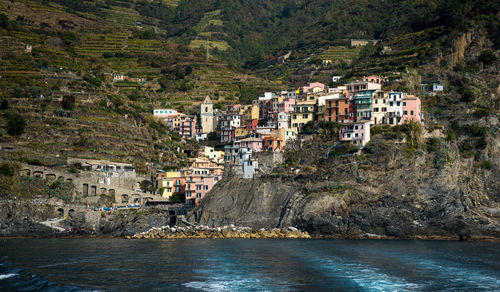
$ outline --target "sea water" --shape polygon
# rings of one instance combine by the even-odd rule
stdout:
[[[485,242],[418,241],[360,240],[295,240],[193,239],[149,240],[99,239],[0,239],[0,290],[17,291],[339,291],[500,291],[500,244]]]

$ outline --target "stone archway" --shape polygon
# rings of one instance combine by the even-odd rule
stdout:
[[[135,204],[141,204],[141,195],[137,194],[133,194],[131,200],[132,198],[132,203]]]
[[[126,194],[122,194],[121,199],[123,200],[120,202],[125,203],[127,203],[128,205],[129,201],[129,196]]]
[[[101,188],[100,190],[100,194],[105,194],[103,195],[107,194],[107,189],[105,188]]]
[[[90,196],[96,196],[97,194],[97,187],[95,186],[91,186],[90,191]]]
[[[63,182],[64,182],[64,177],[63,176],[59,176],[58,179],[58,181]]]
[[[111,196],[115,196],[115,192],[116,193],[114,189],[109,189],[108,194]]]
[[[41,171],[34,171],[33,174],[34,177],[37,177],[42,178],[43,176],[43,172]]]
[[[73,181],[73,179],[71,178],[67,178],[66,181],[68,183],[72,183]]]
[[[57,212],[60,217],[64,216],[64,209],[63,208],[59,208],[58,207]]]
[[[57,177],[56,175],[51,173],[52,174],[46,174],[46,179],[50,181],[55,181]]]
[[[87,197],[89,193],[89,185],[85,183],[84,185],[83,183],[83,187],[82,192],[83,196]]]
[[[75,212],[75,210],[74,209],[70,209],[68,212],[69,217],[70,216],[73,216]]]
[[[29,169],[23,169],[21,172],[21,176],[30,176],[31,174],[31,170]]]

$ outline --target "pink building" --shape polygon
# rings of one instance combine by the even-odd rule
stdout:
[[[316,82],[312,82],[314,83],[311,83],[307,86],[301,87],[300,90],[301,93],[316,92],[324,91],[326,87],[326,85],[322,83]]]
[[[365,123],[356,123],[344,126],[340,129],[339,133],[339,137],[340,141],[345,142],[350,142],[354,145],[360,147],[364,147],[370,140],[370,121]]]
[[[194,139],[197,132],[196,130],[197,126],[197,120],[195,116],[181,115],[180,114],[178,123],[178,127],[174,128],[174,131],[176,131],[183,137],[187,139]]]
[[[258,152],[262,151],[263,147],[263,140],[259,138],[249,137],[251,138],[248,138],[233,142],[233,147],[236,148],[249,148],[253,151]]]
[[[370,76],[366,76],[362,78],[362,81],[365,82],[369,82],[373,83],[382,84],[384,83],[384,78],[379,76],[372,75]]]
[[[403,97],[403,123],[406,123],[411,120],[421,123],[423,122],[423,114],[421,110],[421,102],[419,98],[413,95],[408,95]]]
[[[200,202],[213,187],[222,177],[221,175],[207,174],[191,174],[186,177],[186,189],[185,194],[186,198],[185,199],[186,203],[193,203],[198,205]]]
[[[289,113],[293,108],[293,107],[296,103],[296,99],[294,98],[288,98],[279,103],[278,106],[278,113],[282,112]]]

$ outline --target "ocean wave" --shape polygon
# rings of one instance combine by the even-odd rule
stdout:
[[[0,274],[0,280],[2,280],[13,277],[20,275],[18,274],[10,273],[12,274]]]

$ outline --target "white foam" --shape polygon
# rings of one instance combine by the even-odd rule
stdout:
[[[190,288],[199,290],[204,291],[230,291],[223,283],[212,281],[201,282],[199,281],[194,281],[192,282],[184,283],[183,286]]]
[[[0,276],[0,280],[2,280],[13,277],[18,276],[18,274],[1,274]]]

